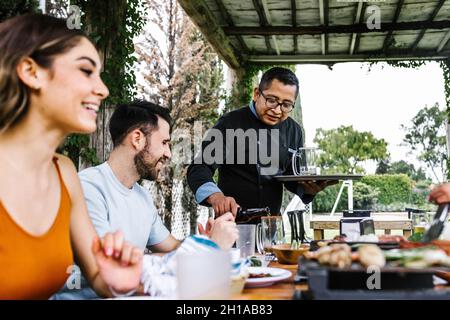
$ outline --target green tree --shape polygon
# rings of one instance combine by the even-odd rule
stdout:
[[[416,169],[414,165],[406,162],[407,161],[401,160],[400,161],[394,162],[391,165],[389,171],[388,169],[388,173],[393,174],[405,174],[415,181],[426,180],[427,178],[425,173],[422,168]]]
[[[378,197],[380,192],[378,188],[361,182],[355,182],[354,187],[353,193],[354,207],[356,209],[363,209],[372,210],[374,206],[378,201]]]
[[[176,0],[145,0],[148,7],[148,24],[136,42],[135,47],[140,67],[140,74],[143,80],[138,86],[139,95],[147,99],[158,103],[168,108],[173,119],[172,134],[172,151],[173,155],[171,163],[162,170],[162,178],[157,185],[159,199],[159,208],[165,225],[170,229],[175,206],[174,198],[176,186],[175,182],[182,181],[183,187],[182,206],[184,215],[190,215],[191,233],[195,231],[197,216],[197,205],[194,196],[188,187],[186,179],[187,167],[192,159],[186,159],[183,147],[185,142],[184,137],[195,137],[194,127],[200,127],[203,132],[214,124],[218,117],[218,108],[223,95],[222,87],[223,77],[222,63],[215,52],[195,26],[184,13]],[[188,144],[193,156],[195,147],[190,141]]]
[[[389,159],[383,159],[379,161],[375,172],[377,174],[387,174],[390,168]]]
[[[379,162],[376,170],[376,174],[405,174],[413,180],[418,181],[427,180],[426,172],[421,168],[416,169],[414,165],[403,160],[397,161],[389,164],[389,159],[386,159]]]
[[[406,133],[403,140],[410,149],[410,154],[416,155],[418,160],[425,164],[425,166],[429,168],[433,174],[433,178],[438,182],[443,182],[447,176],[448,171],[447,166],[446,129],[447,119],[447,115],[445,111],[439,109],[439,104],[437,103],[431,107],[424,107],[413,117],[409,126],[403,125],[401,127]]]
[[[352,126],[342,126],[336,129],[325,130],[321,128],[317,129],[314,141],[322,152],[319,156],[318,163],[325,172],[332,172],[347,173],[351,174],[356,173],[364,173],[361,163],[368,160],[373,160],[377,161],[388,158],[387,143],[384,139],[376,139],[371,132],[361,132],[354,130]]]
[[[373,210],[378,203],[378,199],[380,192],[378,188],[367,184],[363,182],[358,181],[353,184],[353,191],[354,209],[366,209]],[[313,212],[327,213],[331,211],[336,200],[341,185],[334,185],[329,187],[328,187],[316,195],[313,201]],[[348,190],[345,188],[342,193],[335,212],[341,212],[348,209]]]
[[[23,14],[32,12],[36,12],[38,9],[38,4],[39,4],[37,0],[24,0],[20,1],[14,0],[2,0],[0,3],[0,22],[12,17]]]
[[[395,202],[402,202],[406,203],[411,202],[413,183],[409,177],[403,174],[388,174],[384,175],[367,175],[362,178],[361,182],[372,187],[377,189],[379,192],[378,198],[378,203],[387,205],[391,204]]]

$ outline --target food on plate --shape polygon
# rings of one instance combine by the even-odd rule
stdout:
[[[334,237],[333,240],[333,241],[338,242],[343,242],[347,241],[347,239],[346,235],[338,235]]]
[[[351,266],[352,262],[359,263],[364,267],[375,266],[382,268],[387,266],[394,267],[417,268],[442,267],[446,267],[450,268],[450,241],[446,240],[435,240],[428,243],[407,241],[404,237],[400,236],[383,235],[378,237],[379,242],[376,244],[368,244],[360,243],[355,245],[350,243],[354,249],[357,245],[358,250],[352,254],[350,245],[346,243],[341,243],[342,237],[338,240],[320,241],[317,244],[319,248],[316,252],[306,252],[305,258],[316,260],[322,265],[328,265],[344,269]],[[390,243],[395,242],[399,244],[400,249],[394,249],[388,250],[380,248],[380,243]]]
[[[435,240],[428,243],[422,242],[417,242],[407,241],[400,243],[400,248],[403,249],[410,249],[424,247],[432,245],[446,252],[446,254],[450,256],[450,241],[446,240]]]
[[[305,254],[306,258],[317,260],[320,264],[334,266],[343,269],[351,266],[352,261],[359,262],[365,267],[372,265],[375,265],[381,268],[386,264],[383,252],[377,245],[362,245],[358,248],[358,252],[352,254],[350,245],[344,244],[330,244],[332,245],[321,247],[316,251]]]
[[[379,242],[379,237],[374,234],[370,234],[368,235],[361,235],[354,241],[357,242],[371,242],[375,243]]]
[[[416,242],[420,242],[423,241],[424,233],[422,232],[413,232],[415,233],[411,235],[408,239],[408,241]]]
[[[407,241],[403,236],[395,235],[380,235],[378,236],[374,234],[371,234],[367,235],[362,235],[350,242],[362,242],[383,243],[391,243],[395,242],[397,243]],[[319,241],[325,244],[322,245],[328,245],[328,243],[333,242],[348,242],[348,238],[344,235],[340,235],[335,237],[334,236],[333,240],[323,241]],[[317,244],[320,246],[320,243]]]
[[[384,255],[382,251],[377,245],[372,245],[368,244],[366,245],[362,245],[362,246],[358,248],[358,259],[361,265],[362,265],[367,268],[367,267],[372,266],[376,266],[380,268],[384,267],[386,263],[386,260]]]
[[[250,263],[250,266],[253,267],[260,267],[262,266],[262,262],[261,261],[258,257],[254,256],[252,256],[248,258]]]
[[[314,252],[309,252],[304,255],[310,259],[316,259],[320,264],[324,264],[337,267],[342,269],[350,266],[352,262],[352,255],[350,246],[346,244],[335,244],[328,246],[324,246],[320,248]]]
[[[402,236],[398,235],[380,235],[379,237],[378,235],[378,241],[381,243],[400,242],[403,242],[407,240]]]
[[[317,245],[319,248],[322,247],[328,246],[332,241],[328,241],[322,240],[320,241],[319,242],[318,240]]]
[[[260,278],[273,277],[273,275],[269,273],[250,273],[249,276],[250,279],[256,278]]]
[[[424,247],[410,249],[400,249],[390,250],[385,252],[385,256],[387,260],[392,262],[392,264],[405,267],[412,268],[425,268],[433,266],[441,266],[450,267],[450,258],[445,251],[432,246]]]

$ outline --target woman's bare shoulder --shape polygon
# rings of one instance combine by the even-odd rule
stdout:
[[[57,158],[57,162],[63,179],[70,192],[74,190],[79,184],[78,176],[77,174],[77,170],[74,164],[70,158],[66,156],[61,154],[55,153],[54,157]]]
[[[73,170],[75,173],[76,175],[76,168],[72,160],[68,157],[62,154],[56,153],[55,152],[54,157],[58,159],[58,163],[61,169],[68,170]]]

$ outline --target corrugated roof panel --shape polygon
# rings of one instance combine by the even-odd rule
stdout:
[[[359,4],[352,2],[344,2],[330,1],[328,13],[329,25],[344,25],[351,24],[354,22],[356,14],[356,9]]]
[[[294,44],[293,40],[293,36],[276,36],[278,46],[281,54],[293,54]]]
[[[320,54],[321,52],[321,36],[319,35],[301,35],[303,36],[298,36],[298,53],[301,54]]]
[[[436,49],[439,45],[447,32],[446,31],[434,30],[427,30],[424,36],[419,43],[418,46],[419,49],[430,49],[428,50]]]
[[[360,44],[357,52],[361,52],[361,53],[365,52],[378,51],[382,49],[386,35],[386,33],[379,32],[375,32],[369,34],[361,35],[360,40]]]
[[[419,0],[406,0],[404,5],[401,11],[398,22],[426,21],[433,12],[438,1],[437,0],[424,2]]]
[[[328,37],[328,53],[332,54],[343,53],[348,53],[351,41],[351,35],[347,34],[329,34]]]
[[[245,41],[250,51],[253,51],[264,52],[268,51],[265,40],[265,37],[263,36],[246,36],[245,39]]]
[[[298,26],[311,26],[320,25],[320,21],[319,2],[316,0],[306,0],[304,1],[297,1],[297,22]]]

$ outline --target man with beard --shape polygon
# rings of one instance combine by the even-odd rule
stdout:
[[[123,231],[123,238],[127,241],[143,250],[148,249],[155,253],[166,253],[174,250],[180,245],[180,241],[176,240],[162,223],[148,191],[137,183],[141,179],[156,180],[161,170],[171,157],[170,144],[170,125],[171,121],[168,109],[159,106],[145,101],[136,101],[129,104],[118,105],[111,118],[109,128],[113,144],[113,149],[108,160],[101,165],[83,170],[79,174],[87,204],[89,214],[99,236],[119,230]],[[232,213],[228,213],[219,219],[208,221],[208,236],[222,249],[230,249],[237,238],[238,234]],[[92,289],[88,287],[85,278],[74,272],[62,292],[56,295],[55,299],[91,299],[97,297]]]

